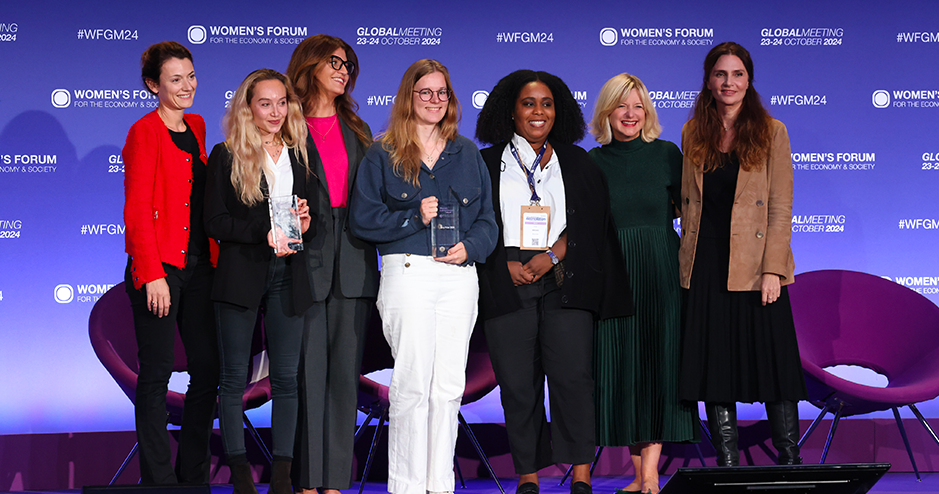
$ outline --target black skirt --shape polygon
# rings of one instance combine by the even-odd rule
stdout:
[[[729,256],[729,239],[698,238],[690,289],[682,290],[684,299],[681,366],[679,395],[682,400],[716,402],[768,402],[786,400],[806,400],[807,396],[787,288],[783,286],[778,300],[763,307],[761,291],[732,292],[727,289]]]

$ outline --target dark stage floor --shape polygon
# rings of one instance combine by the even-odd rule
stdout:
[[[917,482],[914,473],[887,473],[869,492],[873,494],[928,493],[939,493],[939,473],[922,473],[922,482]],[[613,494],[616,488],[623,487],[631,481],[631,477],[594,477],[593,482],[593,491],[597,494]],[[461,489],[458,482],[456,494],[501,494],[492,480],[473,479],[467,481],[465,489]],[[560,479],[556,477],[543,477],[540,491],[545,494],[569,494],[569,488],[567,484],[562,488],[557,485]],[[386,494],[386,484],[382,482],[367,482],[364,494]],[[507,494],[514,494],[517,479],[507,478],[502,480]],[[232,494],[232,488],[227,485],[212,485],[212,494]],[[41,492],[48,494],[78,494],[81,490],[64,490],[62,491],[19,491],[20,493]],[[258,484],[259,494],[267,494],[267,484]],[[354,489],[346,490],[343,494],[358,494],[358,484]],[[667,481],[668,477],[662,476],[662,486]]]

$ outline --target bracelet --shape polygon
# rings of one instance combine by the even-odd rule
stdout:
[[[547,255],[549,256],[551,260],[553,265],[557,265],[560,261],[559,259],[553,251],[550,248],[546,250]]]

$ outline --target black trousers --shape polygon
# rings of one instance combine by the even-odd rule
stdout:
[[[343,208],[333,208],[334,252],[331,289],[325,300],[315,303],[306,311],[299,373],[298,378],[300,403],[292,474],[295,488],[349,489],[352,485],[353,447],[359,379],[366,335],[375,302],[375,298],[347,298],[342,295],[339,256],[341,249],[341,232],[344,227],[347,210]]]
[[[583,464],[593,462],[595,451],[594,383],[592,375],[593,337],[593,315],[588,311],[561,308],[560,293],[553,276],[550,272],[534,284],[517,287],[524,307],[513,313],[486,320],[484,326],[494,371],[500,387],[507,431],[516,474],[529,474],[555,463]],[[551,414],[550,433],[544,405],[544,384],[547,376]]]
[[[181,269],[167,264],[163,265],[170,290],[171,304],[168,316],[158,318],[147,307],[146,288],[134,289],[130,272],[130,261],[125,272],[125,282],[132,306],[140,367],[135,396],[135,414],[142,484],[208,483],[210,467],[209,443],[215,411],[219,372],[218,348],[213,307],[210,298],[214,272],[207,255],[202,257],[191,256],[185,268]],[[166,393],[174,362],[174,344],[177,323],[186,353],[190,378],[183,413],[175,469],[171,465],[171,454],[167,429]]]

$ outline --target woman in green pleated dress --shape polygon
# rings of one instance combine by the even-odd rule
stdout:
[[[672,226],[680,201],[682,155],[675,143],[657,139],[661,132],[656,113],[647,89],[636,76],[623,73],[608,80],[600,91],[590,130],[601,145],[588,153],[608,177],[612,210],[635,299],[635,316],[598,321],[595,342],[594,372],[596,385],[597,445],[602,446],[628,446],[636,474],[636,480],[617,492],[658,492],[658,464],[663,442],[699,442],[697,409],[681,404],[677,395],[680,337],[679,238]]]

